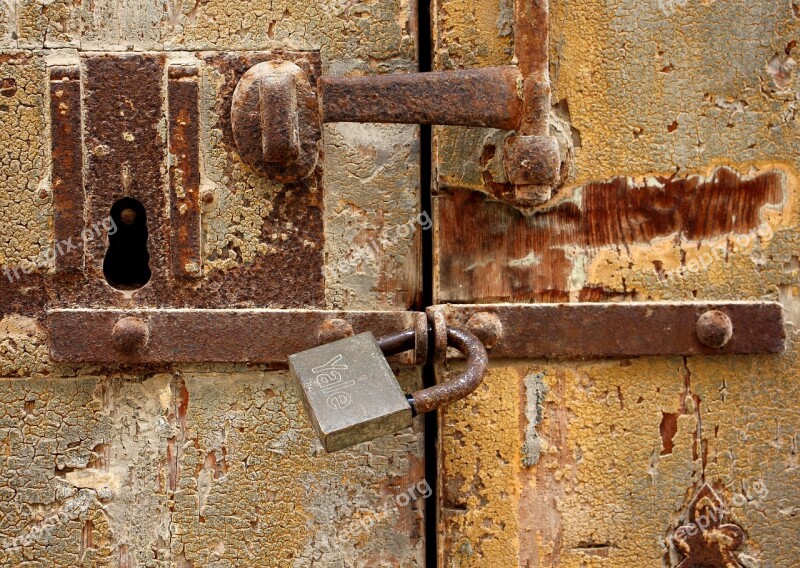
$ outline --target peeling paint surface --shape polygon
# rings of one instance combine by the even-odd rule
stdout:
[[[728,543],[734,567],[790,567],[797,564],[797,489],[798,265],[800,222],[797,209],[796,45],[800,21],[790,2],[644,2],[632,0],[550,1],[550,66],[554,109],[550,132],[571,140],[572,161],[566,185],[542,211],[526,214],[485,197],[495,182],[497,143],[490,133],[438,128],[435,141],[437,184],[436,300],[463,303],[500,301],[780,300],[787,311],[787,353],[768,357],[650,358],[588,362],[496,362],[484,385],[493,395],[443,411],[441,444],[441,566],[599,567],[686,566],[687,555],[675,543],[694,497],[707,483],[724,503],[725,522],[742,528],[743,543]],[[504,34],[447,34],[472,7],[460,0],[441,0],[436,9],[438,67],[476,66],[476,60],[509,63]],[[518,529],[503,553],[494,552],[497,519]],[[501,463],[509,472],[488,486],[477,482]],[[760,184],[773,175],[767,195],[753,186],[733,197],[746,183]],[[511,444],[517,455],[509,465],[502,459]],[[508,389],[518,401],[511,406],[498,389]]]
[[[425,565],[424,439],[421,419],[410,430],[330,456],[319,445],[286,373],[245,365],[175,366],[155,371],[52,364],[48,356],[45,308],[56,306],[290,307],[405,310],[419,295],[419,147],[416,127],[332,125],[325,134],[320,168],[307,182],[285,187],[260,177],[242,163],[233,147],[226,103],[238,74],[260,58],[281,57],[299,61],[308,74],[363,75],[416,70],[415,5],[403,0],[356,3],[331,0],[301,3],[284,1],[224,2],[102,0],[92,2],[0,0],[0,264],[12,272],[0,276],[0,561],[3,566],[95,566],[132,567],[271,566],[385,567]],[[49,68],[81,69],[84,170],[90,178],[85,208],[101,218],[109,200],[140,191],[149,207],[151,259],[157,283],[171,255],[160,224],[191,210],[200,230],[183,241],[193,277],[124,294],[110,289],[101,275],[106,236],[88,244],[88,271],[61,275],[47,253],[55,248],[51,157],[50,112],[77,110],[60,106],[59,77],[51,90]],[[419,372],[398,367],[400,384],[409,392],[420,388]],[[149,62],[147,77],[129,73],[136,60]],[[125,159],[147,154],[147,164],[124,164]],[[197,89],[179,100],[188,76]],[[194,200],[171,212],[170,199]],[[127,120],[140,128],[114,130]],[[97,101],[109,103],[100,117]],[[151,142],[136,147],[142,134]],[[346,269],[357,256],[357,270]]]

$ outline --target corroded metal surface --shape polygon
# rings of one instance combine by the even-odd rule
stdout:
[[[687,524],[678,528],[673,536],[674,542],[685,557],[676,568],[741,568],[737,551],[744,542],[745,536],[743,529],[735,524],[722,522],[726,514],[725,505],[710,485],[704,484],[690,504],[687,517]]]
[[[467,397],[479,387],[488,370],[488,357],[485,346],[478,337],[463,329],[447,326],[443,334],[444,340],[442,351],[446,352],[448,346],[459,350],[466,359],[463,371],[438,385],[414,392],[410,397],[413,410],[419,414],[427,413]],[[415,349],[418,345],[427,343],[427,331],[420,337],[415,329],[398,332],[378,338],[377,342],[384,354],[388,356]],[[420,360],[418,355],[415,362]],[[424,359],[421,364],[428,362]]]
[[[266,363],[284,368],[288,356],[316,346],[320,338],[313,332],[330,319],[341,319],[351,324],[356,333],[372,331],[377,335],[415,327],[416,320],[425,318],[424,314],[411,312],[337,312],[318,310],[151,310],[75,310],[52,310],[48,315],[51,355],[55,361],[75,363],[134,364],[167,364],[193,362],[221,362]],[[146,348],[122,353],[116,348],[111,332],[122,318],[136,318],[148,324],[149,338]],[[414,360],[413,353],[400,360],[411,364]]]
[[[354,78],[322,77],[319,82],[323,122],[369,122],[480,126],[514,130],[520,124],[522,101],[519,96],[517,84],[520,76],[516,66],[444,72]]]
[[[655,302],[651,303],[622,303],[455,305],[433,306],[428,313],[441,311],[450,325],[464,325],[476,313],[485,312],[495,315],[502,324],[503,336],[492,348],[492,358],[556,358],[583,359],[605,357],[632,357],[646,355],[690,355],[736,353],[779,353],[785,350],[785,334],[782,304],[776,302],[686,303]],[[734,332],[729,342],[718,348],[705,346],[697,336],[696,325],[699,317],[710,310],[722,311],[732,322]]]
[[[306,73],[293,62],[277,60],[260,63],[247,70],[238,83],[234,92],[231,110],[231,124],[236,147],[247,164],[268,177],[283,183],[297,182],[306,178],[314,172],[319,158],[321,130],[319,102]]]
[[[488,350],[492,349],[502,337],[503,333],[502,323],[496,315],[488,312],[477,312],[470,316],[465,325],[466,330],[474,334]]]
[[[317,338],[320,345],[355,335],[352,325],[346,320],[335,318],[326,319],[319,328]]]
[[[729,353],[776,353],[784,350],[785,335],[781,305],[776,303],[697,303],[546,304],[446,305],[427,309],[431,320],[443,323],[433,326],[435,347],[434,360],[444,362],[445,341],[464,341],[448,332],[451,326],[476,326],[474,317],[489,318],[492,330],[486,330],[494,358],[582,358]],[[360,330],[370,330],[378,334],[389,328],[412,328],[396,340],[395,353],[426,345],[427,332],[414,341],[426,316],[416,312],[350,312],[271,310],[155,310],[144,312],[116,310],[73,310],[51,310],[48,321],[53,359],[65,362],[139,363],[232,362],[282,364],[287,356]],[[149,324],[151,339],[148,349],[120,357],[114,348],[111,331],[122,317],[136,317]],[[701,342],[698,323],[708,311],[718,311],[731,320],[734,332],[728,341],[715,348]],[[307,334],[308,328],[320,330],[317,334]],[[197,343],[196,337],[208,338],[203,344]],[[406,362],[420,360],[417,353]]]
[[[53,220],[54,240],[65,249],[56,258],[56,270],[60,273],[81,273],[84,267],[84,214],[83,159],[80,67],[76,66],[57,66],[49,69],[50,81],[50,98],[52,174],[51,187],[54,211]]]
[[[124,317],[116,322],[111,332],[111,342],[116,349],[124,353],[135,353],[140,351],[145,348],[149,340],[149,324],[139,318],[133,317]]]
[[[735,332],[731,319],[725,312],[718,310],[711,310],[703,313],[697,320],[696,325],[697,337],[703,345],[716,349],[721,348],[729,342]]]
[[[448,125],[487,127],[525,132],[544,132],[540,135],[509,135],[503,149],[503,162],[513,190],[501,196],[517,204],[538,205],[548,200],[560,179],[562,161],[558,142],[547,134],[549,90],[546,74],[540,73],[524,78],[516,66],[490,67],[484,69],[358,77],[322,77],[318,80],[319,102],[312,89],[306,74],[293,63],[277,60],[256,65],[246,72],[236,87],[231,111],[234,139],[244,162],[269,178],[284,182],[300,181],[311,175],[319,158],[320,122],[386,123]]]
[[[503,161],[508,179],[513,184],[519,186],[538,185],[550,187],[554,186],[560,174],[561,160],[558,144],[554,138],[547,136],[511,136],[505,141]]]
[[[202,273],[200,192],[200,148],[199,69],[195,66],[169,65],[168,70],[168,85],[167,98],[168,102],[170,213],[170,241],[171,269],[177,277],[199,277]]]
[[[439,384],[413,393],[412,397],[412,405],[416,412],[422,414],[432,411],[467,397],[479,387],[486,375],[489,365],[487,352],[482,343],[472,334],[462,329],[447,325],[447,345],[460,351],[466,359],[464,370],[457,375]]]
[[[545,0],[523,0],[509,5],[502,3],[498,6],[485,4],[447,15],[447,30],[438,30],[439,38],[446,43],[449,52],[460,51],[463,47],[457,47],[468,35],[475,44],[496,42],[499,38],[489,38],[497,32],[484,24],[480,29],[482,35],[476,36],[474,18],[496,21],[499,28],[505,31],[501,41],[504,57],[499,57],[483,48],[469,54],[467,67],[513,61],[519,70],[518,92],[522,104],[514,135],[507,144],[489,131],[465,133],[455,129],[436,129],[434,140],[441,167],[435,169],[444,190],[455,178],[462,182],[458,187],[478,191],[521,210],[528,211],[539,209],[550,201],[568,177],[571,147],[569,141],[552,128],[549,47],[549,2]],[[446,57],[440,57],[447,68],[463,66],[465,61],[449,62]],[[508,36],[513,36],[513,45],[504,44]]]
[[[170,250],[168,204],[165,192],[152,189],[165,187],[166,155],[167,142],[163,134],[165,104],[162,92],[165,73],[165,58],[163,54],[133,55],[86,54],[83,59],[84,70],[83,91],[85,115],[84,140],[86,155],[84,191],[87,197],[85,227],[101,227],[108,221],[113,205],[125,196],[139,201],[147,212],[149,265],[153,275],[151,284],[163,294],[168,287],[167,275],[170,264],[168,255]],[[86,271],[89,281],[76,284],[75,290],[85,289],[95,295],[95,300],[112,300],[118,293],[107,287],[102,268],[108,247],[107,233],[101,234],[86,243]]]
[[[84,229],[91,231],[85,247],[86,273],[52,278],[49,282],[51,293],[58,295],[57,307],[115,306],[178,307],[321,307],[325,295],[322,271],[324,243],[320,179],[315,178],[279,191],[262,205],[243,196],[252,210],[233,217],[245,224],[225,231],[226,245],[209,239],[209,224],[219,232],[219,214],[234,194],[261,182],[243,177],[242,166],[238,164],[229,119],[233,90],[242,74],[253,65],[275,58],[270,52],[234,53],[201,53],[199,58],[168,63],[164,54],[88,53],[81,55],[85,69],[83,80],[85,121],[83,143],[74,142],[75,149],[86,152],[86,182],[81,184],[80,166],[69,179],[74,188],[68,226],[63,227],[64,238],[81,239]],[[124,196],[140,200],[147,215],[149,266],[153,276],[146,286],[126,296],[108,286],[102,271],[112,227],[108,223],[111,206]],[[214,160],[201,167],[202,122],[215,115],[220,117],[221,145]],[[213,112],[201,100],[201,82],[221,81]],[[319,58],[313,54],[282,53],[280,57],[294,59],[313,77]],[[69,136],[53,137],[54,155],[59,160],[72,152]],[[222,176],[214,190],[209,189],[209,170]],[[77,201],[86,194],[85,219]],[[202,216],[206,218],[206,243],[201,237]],[[66,188],[57,187],[56,205]],[[169,186],[169,194],[151,188]],[[56,162],[56,175],[65,162]],[[249,238],[238,236],[246,230]]]

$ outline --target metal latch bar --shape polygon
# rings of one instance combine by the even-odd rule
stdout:
[[[137,310],[101,309],[56,309],[48,312],[51,357],[57,362],[119,364],[156,364],[216,362],[259,363],[285,367],[287,356],[354,333],[369,331],[383,335],[411,328],[418,330],[415,357],[408,356],[400,362],[411,364],[426,360],[428,321],[445,320],[448,325],[463,327],[478,336],[487,346],[491,359],[581,359],[654,355],[693,355],[778,353],[785,350],[784,318],[782,304],[770,302],[701,302],[679,303],[648,303],[520,304],[446,305],[429,307],[427,316],[420,312],[376,312],[250,309],[245,310],[169,309]]]
[[[577,359],[655,355],[693,355],[778,353],[785,350],[785,336],[783,306],[776,302],[654,302],[648,303],[509,304],[463,305],[438,305],[428,309],[429,315],[440,312],[449,325],[460,326],[476,334],[488,346],[491,359],[509,358],[516,359],[540,358]]]
[[[119,364],[158,364],[211,362],[262,363],[285,367],[288,356],[354,333],[372,331],[378,336],[409,328],[427,331],[425,313],[398,311],[394,312],[248,309],[234,310],[186,309],[121,310],[115,309],[57,309],[48,312],[51,357],[57,362]],[[416,362],[410,354],[400,361],[410,365]]]
[[[518,68],[513,66],[464,70],[360,77],[321,77],[318,82],[323,122],[395,123],[470,126],[480,126],[512,130],[518,129],[522,120],[523,101],[519,92],[522,77]]]

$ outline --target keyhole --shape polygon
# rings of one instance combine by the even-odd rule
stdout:
[[[111,209],[110,215],[117,229],[113,234],[109,231],[109,245],[104,262],[103,269],[106,280],[113,287],[120,290],[135,290],[144,286],[151,279],[151,271],[149,267],[149,254],[147,248],[148,235],[145,209],[139,201],[126,197],[116,202]]]

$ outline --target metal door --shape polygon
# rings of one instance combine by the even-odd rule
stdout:
[[[495,139],[492,132],[476,133],[450,128],[435,129],[435,302],[586,302],[781,301],[787,314],[788,350],[780,356],[602,358],[581,364],[558,359],[497,363],[476,395],[442,413],[439,432],[440,566],[796,567],[798,407],[797,317],[798,263],[796,76],[797,6],[785,1],[550,1],[551,131],[568,141],[571,164],[567,183],[533,216],[479,195],[496,192]],[[510,24],[513,2],[436,1],[434,12],[436,69],[508,63],[517,38]],[[641,330],[596,329],[598,341]],[[550,342],[552,332],[540,328],[540,341]]]
[[[393,1],[61,1],[4,0],[0,7],[0,406],[0,563],[11,566],[546,566],[793,567],[797,523],[797,339],[799,267],[795,106],[798,11],[790,2],[639,0]],[[322,451],[285,369],[286,354],[359,331],[427,330],[425,309],[435,332],[447,322],[469,327],[489,346],[493,368],[476,394],[433,415],[416,417],[413,428],[332,455]],[[233,110],[238,86],[248,71],[263,63],[292,69],[293,79],[270,77],[275,91],[257,90],[262,132],[270,119],[276,135],[242,140]],[[420,370],[421,354],[391,361],[407,393],[446,376],[440,332],[431,340],[433,363]],[[268,109],[285,102],[297,116]],[[286,165],[302,156],[300,174]]]

